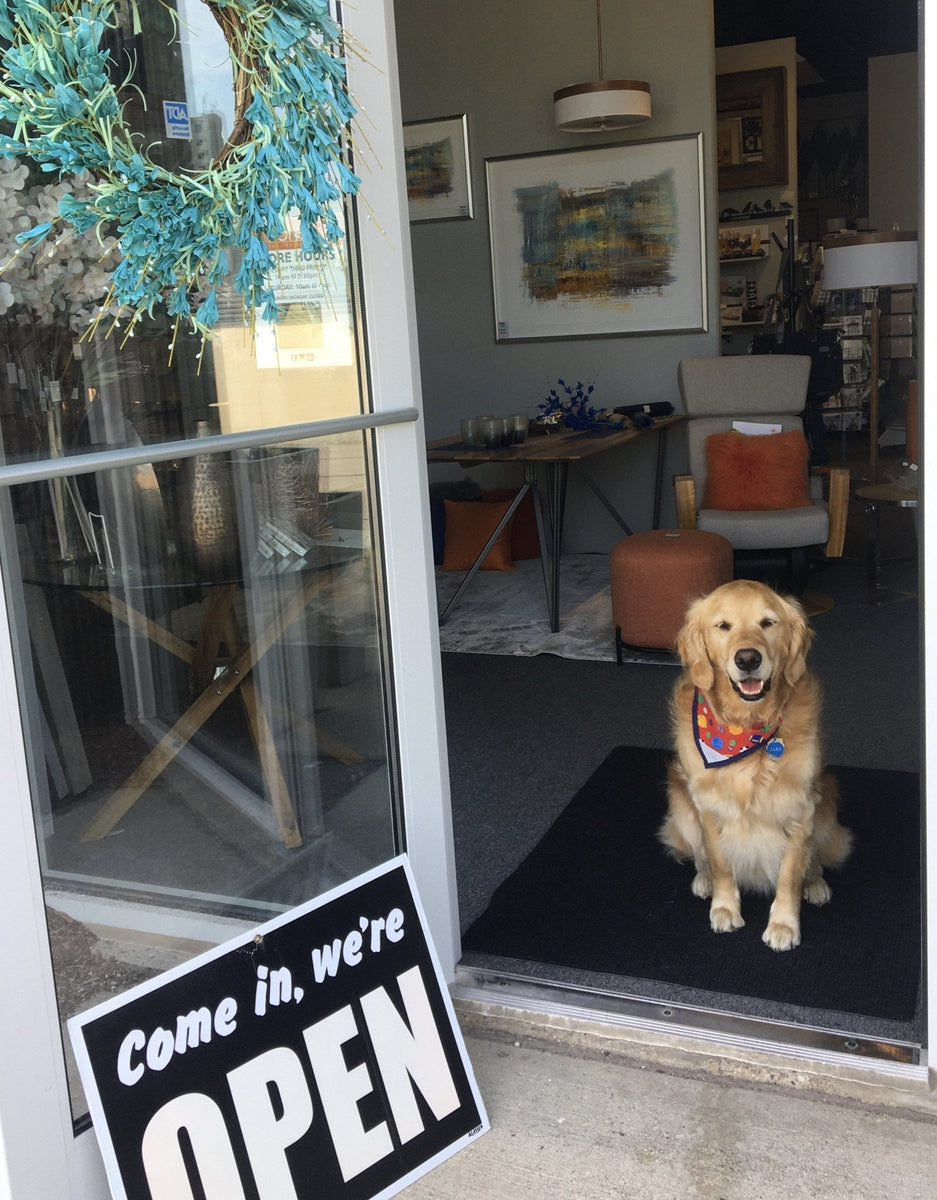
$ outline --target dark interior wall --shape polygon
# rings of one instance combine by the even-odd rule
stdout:
[[[495,342],[484,159],[557,149],[703,133],[707,257],[715,263],[716,200],[712,156],[714,121],[714,59],[711,4],[689,0],[661,0],[656,4],[606,4],[602,12],[605,77],[644,78],[652,87],[653,119],[620,134],[571,135],[555,129],[551,96],[557,88],[598,76],[594,0],[547,6],[527,0],[508,5],[487,0],[397,0],[396,25],[403,118],[410,122],[467,113],[475,219],[413,225],[411,233],[424,405],[428,437],[444,436],[457,430],[459,418],[481,412],[534,411],[558,377],[595,383],[594,401],[601,406],[663,400],[679,405],[676,387],[677,364],[681,358],[719,353],[717,271],[708,270],[709,326],[707,332],[506,343]],[[652,457],[646,447],[593,460],[589,471],[637,529],[651,526]],[[621,536],[616,524],[589,499],[579,503],[573,482],[570,495],[567,546],[575,550],[605,550]],[[683,467],[683,443],[678,435],[670,440],[665,478]],[[663,515],[665,524],[675,519],[668,494]]]

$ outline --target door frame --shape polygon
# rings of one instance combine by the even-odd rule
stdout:
[[[937,730],[933,727],[937,711],[937,632],[926,619],[928,601],[937,594],[937,539],[932,531],[937,531],[937,487],[929,486],[927,464],[937,464],[937,422],[928,419],[924,402],[930,381],[929,362],[937,362],[937,350],[933,360],[922,352],[919,386],[922,459],[922,499],[920,537],[921,672],[923,708],[920,716],[923,792],[925,959],[925,1055],[937,1039],[937,831],[937,775],[932,777],[928,766],[937,760]],[[927,237],[928,229],[937,229],[937,89],[928,88],[926,64],[937,61],[937,24],[922,20],[918,26],[921,43],[919,121],[922,132],[920,167],[920,278],[918,302],[921,325],[918,348],[937,347],[937,304],[927,303],[926,279],[932,276],[937,282],[937,239]],[[928,1058],[930,1087],[937,1087],[937,1050],[931,1049]],[[929,555],[930,542],[935,546]]]
[[[918,720],[921,755],[921,809],[923,848],[920,866],[924,922],[922,972],[924,995],[922,1045],[917,1062],[891,1062],[886,1044],[844,1049],[844,1036],[827,1030],[801,1029],[751,1020],[712,1010],[669,1007],[641,999],[559,986],[539,979],[513,976],[495,969],[457,968],[455,995],[463,1004],[488,1013],[509,1007],[534,1021],[585,1030],[603,1026],[627,1030],[635,1040],[684,1046],[692,1039],[709,1054],[737,1050],[782,1056],[815,1071],[857,1072],[864,1077],[901,1086],[937,1085],[937,991],[937,835],[927,836],[927,831],[937,829],[937,779],[927,768],[937,760],[937,632],[930,638],[926,605],[937,592],[937,511],[937,487],[930,487],[927,464],[937,464],[937,421],[928,420],[925,399],[929,377],[926,346],[937,347],[937,304],[926,303],[927,268],[937,281],[937,239],[928,239],[925,232],[937,224],[937,101],[927,85],[926,63],[937,60],[937,32],[933,23],[920,22],[920,198],[918,315],[920,420],[922,453],[919,541],[919,592],[921,608],[919,656],[922,707]]]
[[[342,20],[362,56],[349,55],[349,85],[367,134],[354,165],[362,180],[357,232],[363,302],[363,357],[375,420],[368,421],[378,470],[377,515],[383,544],[394,720],[396,725],[403,836],[444,973],[451,979],[459,952],[452,829],[450,816],[441,676],[426,487],[425,438],[422,418],[412,419],[420,394],[392,1],[381,0],[345,9]],[[14,937],[2,968],[3,1037],[0,1052],[0,1196],[30,1196],[39,1200],[102,1200],[110,1194],[92,1130],[74,1136],[56,1003],[9,620],[0,579],[0,728],[5,752],[0,756],[0,837],[5,853],[5,907]]]

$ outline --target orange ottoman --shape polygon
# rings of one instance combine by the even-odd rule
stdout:
[[[614,546],[610,553],[612,614],[616,632],[616,658],[621,663],[623,646],[672,650],[690,602],[734,578],[733,553],[730,542],[719,534],[698,530],[653,530],[632,535]]]

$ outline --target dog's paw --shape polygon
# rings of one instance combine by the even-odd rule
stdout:
[[[805,900],[810,903],[816,906],[822,906],[829,902],[832,896],[832,889],[825,879],[821,877],[804,885],[803,894]]]
[[[691,885],[691,892],[697,897],[703,899],[707,899],[711,897],[713,888],[711,874],[700,872],[695,875]]]
[[[738,908],[733,908],[723,905],[714,905],[710,910],[710,921],[713,931],[719,933],[731,932],[744,926],[745,922]]]
[[[800,944],[800,933],[799,926],[776,920],[770,920],[762,938],[765,944],[775,951],[784,951],[792,949]]]

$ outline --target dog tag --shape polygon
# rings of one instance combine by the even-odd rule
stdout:
[[[785,748],[784,742],[779,738],[770,738],[765,747],[766,752],[773,757],[778,758],[783,755]]]

